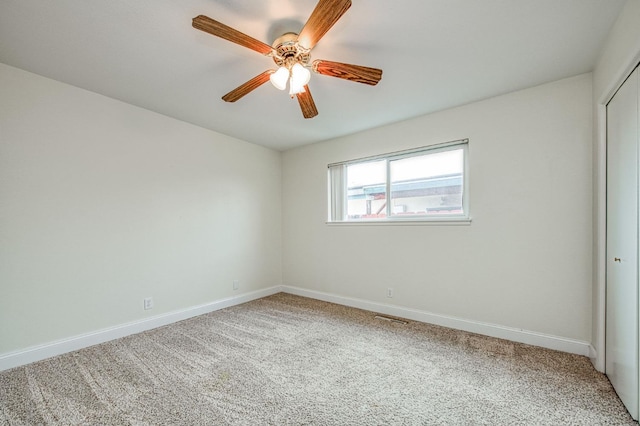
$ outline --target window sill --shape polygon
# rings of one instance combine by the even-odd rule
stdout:
[[[428,219],[416,220],[418,219],[408,220],[399,219],[393,220],[363,220],[341,221],[334,221],[326,222],[327,225],[332,226],[414,226],[466,226],[471,225],[471,218],[432,218]]]

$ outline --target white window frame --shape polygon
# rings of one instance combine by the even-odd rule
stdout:
[[[469,139],[462,139],[444,143],[388,153],[346,161],[328,164],[328,219],[326,223],[330,225],[466,225],[472,223],[469,211],[469,171],[468,163]],[[463,149],[463,165],[462,214],[450,214],[401,216],[391,214],[391,204],[390,200],[391,190],[390,162],[396,160],[427,154],[431,154],[458,149]],[[386,177],[387,211],[386,218],[346,219],[347,208],[347,183],[345,176],[347,166],[355,164],[376,161],[385,160],[387,169]]]

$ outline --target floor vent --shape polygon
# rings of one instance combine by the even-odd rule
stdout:
[[[408,322],[406,321],[390,317],[383,316],[379,315],[376,315],[375,318],[376,319],[382,320],[395,323],[402,324],[408,324]]]

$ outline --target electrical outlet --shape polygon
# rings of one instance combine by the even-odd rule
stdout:
[[[239,280],[234,280],[233,283],[233,290],[238,290],[239,288]]]
[[[144,298],[143,303],[144,310],[148,310],[153,308],[153,301],[152,297],[146,297],[148,298]]]
[[[393,288],[387,288],[387,297],[389,298],[393,298],[393,292],[394,294]]]

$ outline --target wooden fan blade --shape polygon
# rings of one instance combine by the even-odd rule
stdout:
[[[382,70],[375,68],[323,60],[315,60],[313,63],[313,70],[320,74],[344,79],[361,83],[372,85],[376,85],[382,78]]]
[[[193,18],[192,25],[193,27],[213,35],[227,40],[266,55],[272,52],[272,47],[243,33],[228,26],[203,15]]]
[[[316,107],[308,86],[304,85],[305,91],[296,95],[303,114],[304,118],[309,119],[307,118],[312,118],[318,115],[318,111]]]
[[[311,50],[324,35],[340,18],[351,6],[351,0],[319,0],[319,1],[300,33],[298,37],[298,43],[302,46]]]
[[[227,102],[234,102],[238,100],[249,93],[268,81],[269,81],[270,75],[273,71],[271,70],[267,70],[228,93],[221,98]]]

